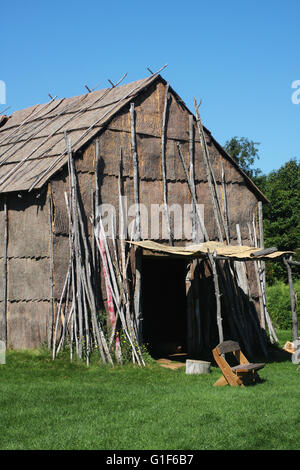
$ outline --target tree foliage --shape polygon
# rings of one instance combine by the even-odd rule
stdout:
[[[300,261],[300,163],[295,159],[291,159],[280,168],[267,175],[263,175],[255,179],[255,182],[270,201],[270,205],[264,205],[264,227],[265,247],[275,246],[280,250],[290,250],[295,252],[294,259]],[[285,270],[279,263],[272,263],[268,268],[269,278],[272,282],[276,279],[280,279],[285,278]],[[299,277],[299,270],[295,269],[295,276]]]
[[[258,152],[259,152],[257,146],[261,144],[251,141],[244,137],[239,138],[235,136],[230,140],[225,142],[224,148],[230,155],[234,159],[250,178],[258,177],[261,173],[261,170],[253,167],[255,160],[260,158]]]
[[[259,143],[251,141],[244,137],[240,138],[234,137],[229,141],[227,141],[224,147],[227,151],[237,162],[264,194],[270,202],[270,204],[264,204],[264,229],[265,247],[275,246],[280,250],[289,250],[295,252],[294,260],[300,261],[300,162],[296,159],[292,159],[285,163],[282,167],[267,174],[262,174],[261,170],[253,167],[257,158],[259,160],[258,147]],[[279,279],[286,279],[286,271],[281,263],[267,263],[267,277],[269,282],[272,283]],[[296,277],[300,277],[299,268],[294,270]]]

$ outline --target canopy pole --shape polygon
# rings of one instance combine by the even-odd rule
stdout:
[[[217,317],[217,323],[219,335],[219,339],[220,343],[223,342],[224,339],[222,322],[221,307],[220,297],[221,297],[219,286],[218,277],[215,257],[216,259],[216,253],[212,254],[208,252],[208,257],[210,261],[212,267],[214,284],[215,289],[216,305],[217,313],[216,311]]]
[[[297,340],[298,338],[298,328],[297,307],[297,301],[296,296],[293,285],[292,270],[290,265],[286,258],[284,256],[283,261],[287,270],[289,286],[290,294],[291,309],[292,317],[292,329],[293,341]],[[290,262],[291,260],[292,256],[291,258],[290,256]]]

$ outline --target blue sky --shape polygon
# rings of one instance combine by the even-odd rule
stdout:
[[[257,164],[265,173],[278,168],[291,158],[300,158],[300,104],[292,104],[292,82],[300,79],[300,0],[247,0],[183,1],[171,0],[145,2],[133,0],[119,1],[31,0],[2,2],[0,13],[1,34],[0,55],[0,79],[6,83],[6,105],[0,105],[0,111],[10,104],[9,112],[49,100],[48,94],[66,97],[86,93],[85,84],[92,88],[98,84],[98,88],[108,87],[107,78],[116,81],[127,71],[127,82],[148,76],[147,66],[155,70],[168,63],[162,74],[193,111],[193,96],[203,101],[200,110],[203,122],[222,145],[233,136],[244,137],[260,143],[260,159]]]

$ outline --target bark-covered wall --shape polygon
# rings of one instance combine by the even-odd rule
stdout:
[[[16,348],[36,347],[39,343],[47,341],[50,305],[49,228],[48,202],[45,191],[38,200],[33,193],[23,193],[20,199],[17,194],[8,195],[9,227],[8,258],[8,343]],[[160,82],[156,82],[135,100],[136,122],[136,140],[139,165],[140,187],[140,202],[151,212],[151,204],[163,204],[163,186],[161,162],[161,134],[165,92],[165,86]],[[122,148],[124,193],[129,207],[134,201],[129,107],[127,105],[99,134],[100,156],[99,172],[100,202],[111,204],[115,207],[118,215],[118,183],[120,152]],[[179,140],[187,165],[189,161],[189,113],[175,95],[171,91],[169,98],[166,132],[166,173],[169,204],[191,204],[192,200],[182,165],[179,158],[176,142]],[[225,172],[231,243],[237,243],[236,224],[240,224],[242,239],[244,244],[249,244],[248,224],[257,208],[257,197],[247,185],[245,178],[218,149],[208,133],[207,140],[213,169],[222,200],[222,164]],[[69,188],[67,167],[64,167],[48,184],[53,203],[53,250],[54,300],[59,300],[67,270],[69,258],[68,231],[69,227],[64,194]],[[92,215],[92,196],[95,189],[95,141],[84,148],[81,153],[76,155],[76,166],[81,197],[86,217],[89,234],[91,240],[91,225],[88,218]],[[194,122],[195,148],[195,175],[198,203],[204,205],[204,221],[210,240],[217,239],[217,232],[197,128]],[[0,208],[0,239],[3,240],[3,204]],[[253,296],[256,296],[254,270],[250,267],[249,274],[252,279]],[[175,244],[190,243],[192,239],[183,237],[179,240],[175,240]],[[0,276],[0,301],[2,307],[2,276]],[[163,240],[160,234],[157,240]]]
[[[8,346],[18,349],[33,348],[47,342],[50,305],[49,299],[50,293],[49,242],[49,215],[45,190],[43,194],[35,193],[25,193],[19,194],[13,193],[7,196],[8,222],[7,278],[7,340]],[[3,252],[1,252],[0,300],[1,318],[1,337],[3,337]],[[1,198],[0,215],[0,232],[1,246],[4,246],[4,221],[3,198]]]

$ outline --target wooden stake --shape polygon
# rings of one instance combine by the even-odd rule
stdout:
[[[230,230],[229,225],[230,227],[229,220],[228,203],[227,199],[226,180],[225,170],[224,169],[223,162],[221,162],[222,172],[222,182],[223,194],[224,214],[225,223],[227,231],[228,237],[228,241],[230,244]]]
[[[298,334],[298,327],[297,306],[297,301],[296,296],[293,285],[292,270],[289,263],[288,262],[284,256],[283,261],[287,270],[289,286],[290,294],[291,309],[292,315],[292,329],[293,341],[299,340],[298,339],[299,335]],[[291,256],[290,259],[291,261]]]
[[[124,202],[123,197],[124,197],[123,174],[123,162],[122,149],[120,149],[120,153],[119,176],[118,180],[119,200],[120,229],[120,236],[121,260],[123,283],[126,294],[126,321],[128,330],[131,332],[133,328],[132,322],[130,314],[129,292],[129,288],[127,276],[126,251],[126,247],[125,240],[127,237],[127,221],[125,215]]]
[[[190,162],[189,169],[189,177],[191,185],[192,190],[196,197],[195,181],[194,162],[194,119],[193,115],[189,115],[189,164]],[[193,209],[191,216],[192,218],[192,239],[194,243],[200,243],[200,235],[197,229],[197,219],[195,203],[192,197]]]
[[[168,101],[169,83],[167,83],[165,89],[165,93],[164,106],[162,126],[161,141],[161,158],[162,170],[163,188],[163,192],[164,208],[169,238],[169,244],[173,247],[173,238],[171,230],[169,210],[168,203],[168,191],[167,187],[166,166],[166,158],[165,154],[166,146],[166,124],[168,108]]]
[[[194,312],[193,305],[192,284],[192,280],[193,262],[187,263],[185,283],[186,291],[186,302],[187,324],[187,350],[188,354],[194,354],[193,336],[194,332],[193,323],[193,310]]]
[[[132,152],[134,175],[134,197],[136,209],[136,235],[135,239],[140,241],[141,237],[141,225],[140,221],[139,196],[139,182],[138,159],[136,148],[135,121],[135,112],[134,103],[131,103],[130,108],[131,132],[131,138]],[[138,344],[140,345],[142,341],[142,323],[141,300],[141,275],[142,253],[141,249],[137,246],[135,249],[135,279],[134,302],[135,319],[136,323]]]
[[[49,261],[50,293],[50,320],[48,340],[48,349],[50,350],[52,346],[53,325],[54,319],[54,309],[53,286],[53,241],[52,218],[52,214],[53,210],[52,205],[52,197],[50,192],[48,199],[49,219]]]
[[[78,315],[79,337],[79,350],[78,354],[80,358],[82,358],[83,336],[83,320],[82,287],[80,279],[81,266],[81,262],[79,232],[78,216],[77,207],[77,184],[75,172],[74,162],[70,142],[66,132],[65,131],[65,136],[66,144],[68,152],[69,160],[69,168],[70,172],[69,176],[71,180],[71,187],[72,209],[73,211],[72,216],[73,222],[75,251],[76,271],[76,291],[78,299]]]
[[[5,343],[5,347],[7,347],[7,289],[7,266],[8,234],[8,216],[7,199],[5,194],[4,199],[4,231],[3,254],[3,315],[2,319],[3,323],[3,342]]]
[[[194,105],[196,113],[196,119],[200,140],[203,150],[203,159],[206,170],[207,177],[209,189],[211,196],[212,203],[214,216],[217,228],[219,241],[223,243],[223,236],[220,222],[220,218],[222,221],[221,207],[220,209],[219,203],[216,183],[214,179],[213,172],[210,163],[209,153],[207,148],[206,141],[201,120],[199,112],[199,108],[194,97]],[[214,182],[215,188],[213,185]]]
[[[138,157],[136,149],[135,121],[135,108],[134,103],[131,103],[130,108],[130,112],[131,134],[131,142],[132,152],[134,185],[134,196],[136,215],[136,239],[137,241],[141,239],[141,226],[140,219],[139,196],[139,176],[138,161]]]
[[[187,179],[187,181],[189,188],[196,210],[196,212],[201,229],[204,237],[204,241],[208,241],[209,239],[202,217],[198,207],[195,190],[193,192],[193,187],[189,178],[188,172],[187,169],[181,149],[180,144],[177,142],[178,153]]]
[[[208,252],[208,257],[210,261],[213,273],[213,277],[215,290],[216,305],[216,309],[217,323],[219,335],[219,343],[223,342],[224,338],[223,334],[222,317],[221,312],[220,291],[219,286],[218,277],[215,258],[216,254],[212,255],[212,254]]]

